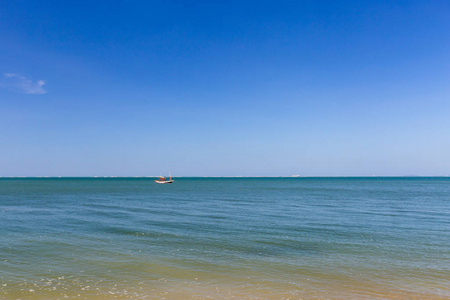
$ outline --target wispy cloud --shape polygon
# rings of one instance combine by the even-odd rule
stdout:
[[[31,94],[44,94],[47,92],[42,88],[45,84],[45,80],[40,80],[34,81],[18,74],[10,73],[4,73],[2,78],[0,80],[0,88],[9,89],[20,93]]]

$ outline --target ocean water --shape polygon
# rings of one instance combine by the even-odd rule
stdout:
[[[176,178],[172,185],[156,185],[151,178],[1,178],[0,183],[0,299],[450,299],[450,178]]]

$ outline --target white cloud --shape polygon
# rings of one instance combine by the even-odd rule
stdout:
[[[12,90],[18,92],[28,94],[44,94],[47,92],[43,88],[45,81],[41,80],[33,81],[23,76],[17,74],[11,73],[4,73],[2,78],[0,80],[0,87],[3,88]]]

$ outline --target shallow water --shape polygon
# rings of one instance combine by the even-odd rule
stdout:
[[[450,178],[177,178],[172,185],[158,185],[148,178],[1,178],[0,186],[0,299],[62,299],[67,298],[90,299],[231,299],[450,299]]]

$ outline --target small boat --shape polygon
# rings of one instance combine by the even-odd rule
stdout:
[[[172,183],[175,181],[173,179],[172,181],[170,174],[169,176],[169,180],[166,180],[168,179],[164,176],[165,177],[161,176],[156,180],[155,179],[155,183],[159,184],[163,184]]]

